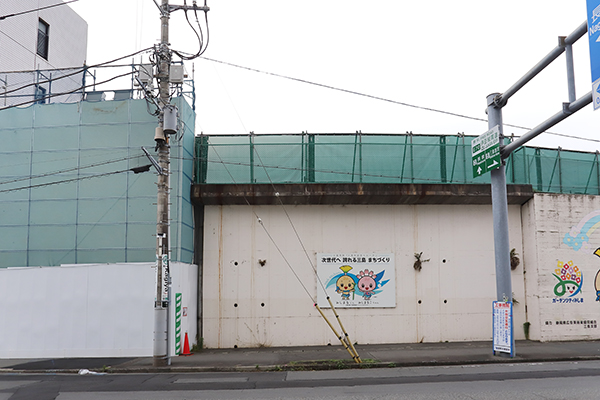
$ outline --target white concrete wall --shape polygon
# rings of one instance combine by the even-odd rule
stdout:
[[[412,206],[404,205],[293,206],[287,205],[286,209],[308,253],[307,258],[281,206],[205,206],[203,286],[203,337],[206,346],[216,348],[266,346],[321,345],[338,341],[312,305],[319,286],[311,264],[316,265],[316,253],[394,253],[396,262],[396,308],[344,309],[338,310],[352,340],[359,343],[428,342],[491,339],[491,308],[496,296],[491,206],[425,205]],[[525,321],[523,271],[520,266],[513,274],[513,291],[521,303],[515,306],[515,332],[517,339],[524,338],[522,325]],[[510,206],[509,211],[511,246],[522,254],[520,206]],[[426,260],[420,273],[413,269],[414,254],[421,252]],[[258,215],[276,244],[272,243],[253,213]],[[305,288],[296,279],[287,262],[299,277]],[[258,263],[259,259],[267,261],[263,267]],[[278,253],[277,246],[283,252],[285,259]]]
[[[185,332],[188,336],[190,349],[197,341],[198,313],[198,266],[175,262],[171,262],[170,267],[172,278],[172,300],[173,307],[170,322],[170,354],[175,355],[175,335],[176,331],[175,326],[175,293],[182,293],[182,307],[187,308],[187,316],[182,316],[181,321],[181,350],[183,351],[184,346]]]
[[[531,323],[531,339],[546,341],[567,340],[600,339],[600,332],[597,324],[600,319],[599,309],[600,305],[596,300],[595,276],[600,269],[600,258],[592,253],[600,246],[600,232],[595,232],[594,225],[600,218],[592,213],[600,209],[600,196],[574,195],[536,194],[534,200],[523,206],[524,257],[526,272],[527,310],[529,322]],[[556,269],[559,261],[563,263],[573,262],[583,274],[582,292],[571,297],[567,294],[558,297],[553,290],[559,279],[552,275]],[[565,242],[565,236],[574,228],[586,221],[590,222],[585,232],[588,238],[587,245],[576,250]]]
[[[68,93],[81,87],[83,74],[77,74],[61,79],[56,78],[74,71],[59,72],[55,71],[45,71],[39,77],[36,72],[22,73],[5,73],[15,71],[28,71],[75,67],[82,67],[86,59],[87,49],[87,23],[67,5],[47,9],[15,16],[0,21],[0,107],[13,104],[21,104],[34,98],[36,87],[30,86],[3,96],[3,93],[37,82],[42,82],[52,77],[52,87],[47,83],[39,84],[49,94]],[[0,15],[12,14],[56,4],[57,0],[1,0],[0,5]],[[37,37],[40,18],[49,24],[49,47],[47,60],[37,54]],[[71,102],[80,100],[81,94],[68,94],[50,98],[45,102]]]
[[[0,48],[2,52],[0,59],[0,71],[14,71],[59,68],[81,66],[86,59],[87,45],[87,23],[67,5],[47,9],[11,17],[0,22]],[[21,0],[17,1],[0,1],[0,15],[12,14],[56,4],[57,0]],[[38,21],[41,17],[49,26],[49,50],[48,61],[37,55]]]
[[[21,268],[0,269],[0,291],[3,295],[4,303],[0,310],[0,358],[91,357],[152,356],[153,348],[155,267],[150,263],[67,265],[59,267]],[[183,332],[188,331],[191,346],[196,335],[196,297],[197,266],[173,263],[171,267],[173,278],[173,292],[183,292],[183,304],[188,307],[188,317],[182,319]],[[174,333],[174,319],[171,323]]]

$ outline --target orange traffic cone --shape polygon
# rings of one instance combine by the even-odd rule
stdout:
[[[185,335],[183,351],[184,352],[179,355],[184,356],[188,356],[193,354],[190,351],[190,349],[188,337],[188,333],[186,331]]]

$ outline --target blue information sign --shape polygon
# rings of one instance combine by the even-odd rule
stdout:
[[[594,110],[600,109],[600,0],[587,0],[587,11],[588,33],[590,52],[591,71],[592,81],[592,90]]]

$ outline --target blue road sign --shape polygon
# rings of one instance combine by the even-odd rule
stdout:
[[[600,91],[599,87],[600,83],[600,0],[587,0],[588,39],[589,38],[590,55],[592,82],[592,90],[594,110],[600,109]]]

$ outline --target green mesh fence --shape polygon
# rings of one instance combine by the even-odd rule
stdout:
[[[224,184],[233,183],[350,183],[354,182],[373,183],[439,183],[478,184],[490,182],[490,174],[473,178],[471,162],[471,142],[476,136],[458,136],[358,134],[304,134],[288,135],[200,136],[196,138],[195,149],[194,183]],[[534,191],[555,193],[600,194],[600,174],[598,153],[594,153],[530,147],[523,147],[513,153],[507,160],[506,169],[507,183],[522,184],[531,184]]]

